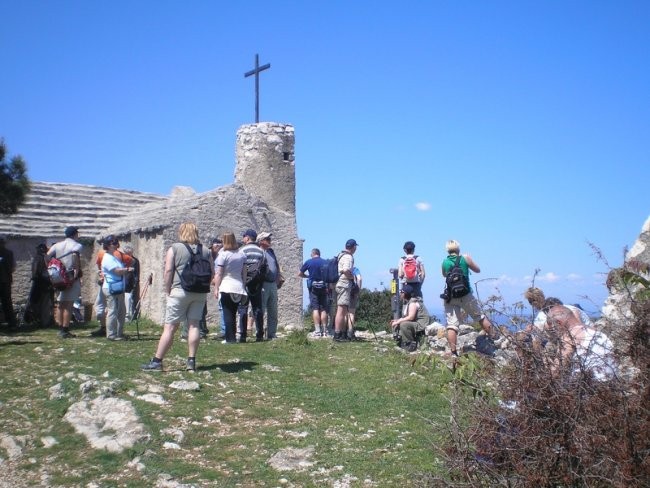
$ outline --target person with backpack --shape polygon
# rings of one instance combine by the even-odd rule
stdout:
[[[47,269],[47,259],[46,255],[48,250],[46,243],[41,243],[36,246],[36,254],[32,260],[31,267],[31,275],[32,283],[29,296],[29,304],[28,306],[32,313],[33,320],[41,327],[49,327],[53,322],[54,291],[52,287]]]
[[[103,246],[104,252],[101,263],[101,271],[104,278],[102,287],[103,293],[106,298],[106,336],[108,340],[115,341],[120,341],[125,339],[123,332],[126,313],[125,296],[125,290],[126,278],[129,273],[133,273],[134,268],[127,265],[121,260],[115,256],[115,252],[119,246],[119,240],[115,237],[110,235],[103,239]]]
[[[421,287],[426,275],[424,265],[420,257],[414,254],[415,250],[415,244],[411,241],[406,241],[403,247],[405,255],[400,258],[398,265],[398,277],[402,282],[410,285],[413,290],[413,296],[417,296],[422,297]]]
[[[223,247],[218,253],[215,263],[216,269],[213,284],[215,297],[221,303],[223,322],[225,326],[225,336],[224,343],[231,344],[236,342],[236,331],[237,313],[243,301],[248,304],[245,285],[246,271],[246,255],[240,250],[234,234],[230,232],[225,232],[222,237]],[[243,340],[245,343],[246,337],[244,332]]]
[[[345,249],[337,256],[339,278],[336,284],[337,307],[335,319],[335,324],[334,341],[340,342],[348,340],[346,333],[346,326],[349,314],[349,308],[352,303],[355,283],[355,279],[353,274],[354,264],[354,258],[353,256],[357,249],[358,245],[355,239],[350,239],[346,242]]]
[[[245,275],[245,282],[248,300],[241,303],[239,308],[240,330],[240,342],[246,342],[248,323],[248,305],[250,301],[256,329],[256,342],[260,342],[264,340],[264,314],[262,302],[262,290],[268,266],[264,250],[256,243],[257,237],[257,232],[252,229],[247,229],[243,234],[243,246],[239,249],[246,256]]]
[[[262,306],[263,310],[266,314],[266,336],[269,341],[277,338],[278,312],[278,291],[284,282],[284,280],[280,265],[271,243],[271,238],[272,234],[268,232],[262,232],[258,235],[257,242],[260,247],[265,253],[265,257],[267,264],[267,269],[264,278],[262,290]]]
[[[328,308],[329,304],[328,295],[328,285],[325,281],[322,275],[322,269],[327,262],[321,256],[320,250],[317,247],[311,250],[310,259],[304,262],[298,274],[299,278],[307,278],[307,287],[309,294],[310,306],[312,310],[312,317],[314,324],[314,337],[325,337],[328,320]]]
[[[55,309],[55,322],[60,326],[59,336],[62,338],[72,338],[76,337],[69,329],[72,313],[73,304],[79,297],[81,293],[81,265],[80,256],[83,245],[77,241],[79,234],[77,226],[68,226],[64,231],[65,239],[52,245],[46,254],[50,259],[48,265],[48,272],[55,261],[58,265],[57,274],[66,278],[65,284],[58,288],[59,292],[57,297],[58,305]]]
[[[405,283],[400,290],[401,298],[404,304],[402,318],[392,320],[390,324],[395,333],[399,333],[399,346],[408,352],[413,352],[417,350],[418,346],[417,334],[424,332],[426,327],[430,321],[430,316],[426,307],[422,300],[422,297],[414,296],[414,286]]]
[[[209,248],[203,248],[199,240],[198,229],[194,223],[187,222],[180,225],[178,233],[179,241],[171,245],[167,251],[165,259],[163,282],[164,289],[167,295],[164,328],[158,344],[156,353],[149,363],[142,365],[142,370],[149,371],[162,371],[162,361],[172,345],[175,332],[182,321],[187,320],[189,328],[188,337],[188,356],[186,366],[187,371],[196,371],[196,354],[200,340],[199,329],[199,322],[202,317],[203,310],[214,274],[214,265],[211,258]]]
[[[474,261],[469,254],[460,255],[460,244],[454,240],[450,240],[445,244],[448,255],[442,262],[442,275],[446,280],[445,290],[441,296],[444,300],[444,304],[447,327],[447,337],[452,355],[457,357],[457,338],[462,310],[478,322],[490,338],[494,338],[497,333],[495,328],[485,314],[481,312],[478,301],[473,295],[469,280],[469,270],[480,274],[480,268]]]

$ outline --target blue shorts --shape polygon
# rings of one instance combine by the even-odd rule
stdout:
[[[314,288],[312,287],[309,294],[310,301],[310,305],[312,310],[323,311],[328,311],[328,294],[326,288]]]

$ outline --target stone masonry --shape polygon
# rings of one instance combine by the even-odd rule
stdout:
[[[149,276],[153,278],[142,303],[142,314],[160,323],[163,319],[165,298],[162,282],[165,251],[177,238],[178,227],[182,222],[193,221],[199,228],[201,241],[208,245],[212,238],[231,230],[239,239],[246,228],[273,233],[273,245],[287,281],[279,293],[279,328],[302,328],[302,284],[296,273],[302,262],[302,240],[298,237],[295,213],[294,130],[291,125],[266,122],[242,126],[237,133],[235,179],[233,184],[199,194],[187,187],[177,187],[169,197],[93,187],[97,195],[104,193],[104,198],[94,199],[91,192],[83,198],[86,206],[95,207],[96,220],[79,222],[80,215],[54,197],[48,210],[39,217],[34,210],[29,208],[10,218],[0,219],[0,231],[9,235],[7,246],[16,253],[19,267],[15,281],[27,282],[27,286],[14,284],[14,302],[23,304],[27,297],[30,260],[35,244],[47,240],[48,244],[62,238],[63,228],[71,224],[79,225],[85,243],[83,256],[85,281],[82,291],[82,301],[87,304],[93,303],[96,294],[94,257],[99,249],[97,240],[109,234],[117,235],[123,244],[129,242],[134,246],[134,254],[141,260],[141,279],[144,284]],[[122,191],[142,199],[118,210],[107,209],[116,199],[106,199],[106,193],[113,195]],[[37,230],[39,218],[52,224],[53,229],[43,232],[28,232],[14,224],[32,218],[32,227]],[[210,325],[218,322],[217,301],[210,295],[208,304]],[[55,184],[37,183],[38,188],[45,188]]]

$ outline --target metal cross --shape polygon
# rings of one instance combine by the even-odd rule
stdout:
[[[255,122],[259,124],[259,73],[264,70],[269,69],[271,65],[268,63],[262,66],[259,66],[259,57],[257,53],[255,56],[255,68],[245,73],[244,76],[248,77],[255,74]]]

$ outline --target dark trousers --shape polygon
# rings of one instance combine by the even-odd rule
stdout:
[[[52,325],[54,321],[53,316],[53,311],[54,295],[52,287],[48,283],[37,281],[33,281],[30,293],[28,306],[32,315],[32,321],[35,322],[42,327],[48,327]]]
[[[9,327],[13,327],[17,326],[15,314],[13,306],[11,290],[11,283],[0,283],[0,299],[2,302],[2,308],[5,320],[8,323]]]
[[[222,307],[223,317],[225,325],[225,340],[228,342],[235,342],[236,338],[235,329],[236,325],[237,311],[240,303],[233,301],[229,293],[221,293],[220,303]]]
[[[264,335],[264,312],[262,306],[262,291],[260,287],[258,292],[254,294],[249,294],[248,298],[251,306],[256,328],[256,338],[262,339]],[[248,301],[245,305],[242,303],[239,308],[240,330],[240,335],[245,338],[247,335],[248,311]]]

